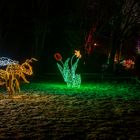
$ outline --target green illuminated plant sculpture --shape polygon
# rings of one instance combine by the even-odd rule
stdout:
[[[58,68],[63,77],[64,81],[66,82],[68,87],[80,87],[81,83],[81,76],[80,74],[76,74],[76,70],[78,65],[79,60],[81,57],[80,51],[75,50],[75,52],[71,59],[69,58],[68,57],[64,63],[62,62],[62,58],[61,54],[57,53],[54,55],[54,56],[56,60],[61,62],[61,64],[57,63]],[[73,59],[76,55],[76,60],[73,64]]]

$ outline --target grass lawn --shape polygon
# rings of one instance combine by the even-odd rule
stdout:
[[[26,84],[22,86],[22,91],[26,93],[32,94],[47,95],[64,95],[87,98],[100,99],[104,99],[108,98],[115,99],[119,99],[117,98],[128,100],[126,99],[131,99],[137,100],[135,99],[140,99],[140,92],[139,94],[140,89],[140,85],[136,84],[132,84],[124,82],[119,83],[115,82],[95,82],[83,83],[80,88],[68,88],[65,83],[51,83],[41,82],[39,83],[34,83]]]
[[[121,140],[125,139],[130,140],[140,140],[140,112],[139,114],[140,106],[140,85],[135,83],[123,82],[118,83],[116,82],[97,82],[83,83],[80,88],[76,89],[67,88],[64,83],[39,82],[33,83],[32,82],[29,84],[25,84],[21,85],[21,94],[16,95],[12,98],[8,98],[8,97],[3,89],[1,90],[0,103],[0,139],[31,139],[36,140],[34,139],[61,140],[103,140]]]

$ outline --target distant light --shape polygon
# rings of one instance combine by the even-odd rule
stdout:
[[[140,53],[140,38],[137,42],[137,45],[136,50],[139,55]]]
[[[127,69],[133,69],[135,64],[135,62],[133,60],[129,59],[125,60],[124,60],[119,63],[121,64]]]
[[[95,44],[94,42],[94,46],[97,46],[96,42]]]

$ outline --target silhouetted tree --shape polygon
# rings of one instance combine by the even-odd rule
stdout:
[[[113,68],[114,63],[114,59],[115,55],[117,52],[117,50],[119,54],[121,51],[121,47],[124,41],[125,41],[130,38],[129,37],[138,35],[137,34],[139,21],[140,16],[139,9],[139,3],[135,0],[126,0],[122,1],[116,1],[116,9],[114,14],[110,23],[111,27],[111,48],[109,64],[110,64],[110,68]]]
[[[31,7],[31,16],[33,24],[33,51],[35,56],[37,57],[41,57],[42,53],[44,50],[45,45],[46,35],[49,31],[49,27],[47,26],[49,26],[48,13],[48,8],[49,4],[48,0],[44,1],[45,0],[32,0]]]
[[[96,1],[88,0],[89,4],[89,8],[87,14],[88,18],[95,19],[93,20],[88,20],[91,21],[91,26],[94,25],[96,25],[96,32],[94,32],[94,39],[101,38],[99,37],[104,36],[109,39],[108,40],[110,45],[109,60],[109,64],[110,70],[113,69],[114,63],[114,58],[116,54],[116,53],[120,54],[124,42],[125,42],[130,38],[136,36],[139,30],[140,18],[139,2],[136,0],[117,0],[111,1],[103,0],[105,1],[100,0]],[[119,62],[119,58],[118,56],[118,60]]]

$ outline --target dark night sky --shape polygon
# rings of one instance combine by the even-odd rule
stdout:
[[[23,3],[22,1],[18,2],[19,1],[12,2],[14,1],[8,1],[3,3],[3,7],[1,4],[1,14],[0,12],[1,21],[0,36],[1,34],[0,41],[0,47],[3,51],[4,49],[4,55],[11,55],[11,57],[16,57],[20,55],[26,51],[27,54],[27,51],[23,48],[27,48],[26,46],[30,47],[32,39],[31,36],[31,27],[30,20],[28,15],[29,9],[28,5]],[[3,54],[0,53],[1,57]]]
[[[82,29],[81,25],[83,16],[84,16],[80,10],[80,6],[82,7],[83,5],[78,3],[74,0],[69,1],[47,0],[9,0],[2,0],[0,3],[0,57],[4,56],[21,61],[25,60],[27,58],[35,56],[35,42],[36,40],[35,35],[36,27],[41,31],[45,32],[47,26],[47,29],[45,39],[44,48],[38,62],[42,65],[41,69],[44,69],[45,66],[47,70],[49,64],[56,66],[56,62],[53,56],[55,52],[61,52],[66,59],[67,55],[72,55],[73,51],[65,36],[68,36],[68,40],[70,36],[74,37],[73,32],[69,34],[64,31],[69,30],[75,31],[79,33]],[[38,53],[41,48],[41,43],[38,49]],[[79,44],[76,43],[76,48]],[[41,34],[39,37],[42,38]],[[44,65],[44,61],[46,62]],[[74,43],[75,45],[75,40]]]
[[[74,17],[77,12],[75,11],[77,10],[75,6],[73,6],[77,3],[73,1],[61,1],[52,0],[45,3],[44,2],[44,6],[40,5],[35,0],[34,6],[32,2],[32,1],[27,0],[23,0],[17,1],[19,0],[9,1],[11,0],[4,1],[4,0],[1,2],[0,13],[0,44],[1,52],[4,52],[4,56],[5,55],[13,55],[17,57],[24,55],[32,54],[32,48],[33,44],[35,37],[34,39],[35,24],[47,24],[48,28],[46,28],[52,32],[46,37],[50,37],[47,40],[49,45],[48,46],[52,45],[56,46],[56,42],[59,42],[58,46],[62,43],[64,32],[63,34],[64,29],[69,28],[73,30],[79,26],[80,22],[81,21],[73,21]],[[3,53],[0,53],[2,57]],[[34,20],[34,15],[36,19]],[[69,23],[66,22],[68,21]]]
[[[18,60],[24,60],[27,58],[36,56],[36,51],[37,53],[41,52],[39,60],[41,65],[47,69],[48,65],[52,65],[56,66],[56,62],[53,57],[55,52],[60,52],[66,58],[72,55],[73,49],[81,47],[84,43],[85,36],[91,27],[93,23],[96,23],[96,20],[99,19],[99,25],[104,25],[102,24],[107,23],[109,18],[113,11],[113,4],[111,0],[106,4],[107,0],[104,1],[100,0],[101,5],[98,5],[97,6],[96,0],[94,5],[90,5],[91,0],[85,1],[87,0],[60,0],[62,1],[56,0],[1,0],[0,3],[0,57],[5,56]],[[41,41],[43,33],[45,33],[45,39],[44,44],[42,49]],[[36,35],[38,35],[39,43],[36,50]],[[100,6],[101,6],[104,11],[103,13],[99,11],[101,11]],[[104,20],[100,20],[104,16]],[[38,34],[35,34],[37,30]],[[104,36],[105,33],[101,34]],[[101,16],[100,14],[105,14]]]

